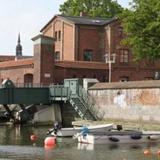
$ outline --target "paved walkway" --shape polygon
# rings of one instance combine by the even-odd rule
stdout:
[[[89,125],[94,125],[108,123],[113,123],[115,125],[120,124],[118,125],[122,125],[124,129],[132,129],[141,130],[145,130],[160,131],[160,123],[155,123],[157,122],[152,123],[151,121],[149,122],[144,122],[138,121],[132,122],[120,120],[114,120],[108,119],[110,120],[98,121],[87,121],[83,120],[77,121],[72,122],[72,124],[76,126]]]

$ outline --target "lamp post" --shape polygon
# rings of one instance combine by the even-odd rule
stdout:
[[[108,74],[109,78],[108,76],[109,80],[109,84],[110,83],[112,79],[111,80],[112,72],[111,74],[112,70],[112,63],[115,63],[116,54],[114,54],[106,53],[105,56],[105,62],[108,63],[109,71],[109,76]]]

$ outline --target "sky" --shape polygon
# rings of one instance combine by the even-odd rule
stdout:
[[[20,32],[21,40],[21,44],[23,48],[23,55],[33,55],[33,43],[31,39],[33,37],[39,34],[41,29],[55,14],[59,14],[59,5],[64,3],[66,1],[64,0],[0,0],[0,55],[15,55],[15,50],[17,43],[18,35]],[[124,7],[128,7],[128,3],[132,0],[117,0],[119,4],[120,4]]]

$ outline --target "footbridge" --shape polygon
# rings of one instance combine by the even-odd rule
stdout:
[[[83,80],[81,79],[65,79],[64,81],[64,85],[51,85],[46,87],[42,86],[29,86],[29,85],[17,87],[11,80],[4,80],[0,88],[0,104],[3,105],[7,112],[10,117],[10,118],[14,119],[14,115],[13,115],[11,110],[10,109],[10,105],[13,104],[19,104],[22,110],[24,111],[26,119],[29,117],[29,114],[24,106],[26,104],[28,105],[33,104],[31,105],[38,104],[51,104],[57,102],[69,102],[73,108],[78,114],[82,119],[96,120],[102,118],[102,116],[99,112],[99,111],[95,105],[94,100],[89,96],[87,92],[83,87]]]

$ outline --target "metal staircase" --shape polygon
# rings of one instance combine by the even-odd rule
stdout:
[[[99,108],[96,104],[94,99],[89,95],[87,91],[82,88],[82,86],[79,86],[79,89],[77,94],[73,96],[71,95],[69,99],[70,104],[71,104],[74,109],[82,119],[91,120],[99,120],[103,119],[103,113],[100,112]]]
[[[92,114],[88,108],[88,106],[84,103],[80,97],[76,97],[78,98],[70,98],[70,103],[75,110],[82,119],[93,120],[97,120],[95,116]]]

